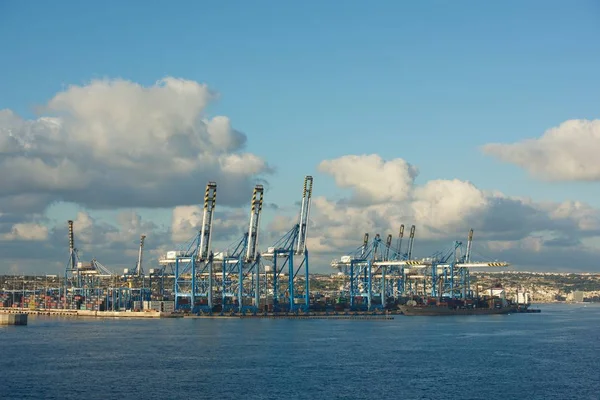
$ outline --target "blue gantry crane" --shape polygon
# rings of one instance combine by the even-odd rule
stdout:
[[[142,234],[140,237],[140,242],[138,252],[138,257],[135,268],[131,269],[124,269],[123,280],[128,283],[128,285],[130,300],[134,302],[133,309],[140,310],[144,309],[144,301],[150,301],[152,293],[150,286],[146,287],[146,276],[143,267],[143,252],[146,236]]]
[[[433,262],[431,266],[431,297],[440,297],[445,296],[454,299],[458,298],[465,299],[473,297],[473,293],[470,286],[470,269],[475,268],[506,267],[510,265],[507,261],[483,261],[473,262],[471,261],[473,238],[473,228],[469,231],[466,249],[461,241],[455,241],[450,249],[435,253],[432,257]]]
[[[385,243],[381,238],[380,234],[376,234],[373,240],[369,241],[369,234],[365,233],[362,246],[358,247],[354,252],[343,256],[338,260],[332,261],[331,266],[344,274],[349,280],[344,291],[349,297],[350,309],[357,310],[364,309],[369,310],[387,307],[387,299],[391,297],[397,299],[412,290],[411,282],[407,290],[406,286],[407,278],[414,276],[415,271],[427,267],[431,263],[426,259],[416,260],[412,258],[415,232],[415,225],[411,226],[409,241],[405,252],[402,251],[402,241],[404,233],[404,225],[401,225],[396,248],[392,246],[393,235],[388,235]]]
[[[167,261],[174,260],[174,293],[176,310],[190,310],[195,311],[204,310],[212,313],[213,307],[214,273],[213,269],[214,263],[214,255],[211,250],[212,229],[213,217],[216,204],[216,195],[217,183],[210,181],[206,186],[204,200],[203,216],[201,228],[198,233],[187,245],[185,249],[167,253]]]
[[[264,189],[262,185],[256,185],[253,192],[248,232],[238,241],[228,247],[231,251],[212,252],[212,241],[213,217],[216,204],[216,182],[208,182],[205,193],[204,208],[201,228],[196,236],[181,250],[170,252],[162,263],[174,263],[174,274],[175,278],[174,293],[176,300],[174,309],[192,311],[193,313],[204,312],[212,313],[220,302],[220,312],[249,311],[255,312],[259,309],[261,287],[260,264],[260,255],[258,248],[259,227],[263,204]]]
[[[221,261],[222,265],[221,291],[222,297],[222,311],[237,311],[241,313],[248,311],[255,313],[258,311],[260,302],[260,255],[258,248],[259,229],[263,203],[264,189],[262,185],[256,185],[253,191],[248,231],[243,236],[234,246],[231,254],[224,254]]]
[[[290,312],[296,312],[300,310],[308,312],[310,300],[309,288],[309,255],[307,247],[307,236],[313,185],[313,176],[305,176],[299,221],[282,237],[262,255],[263,259],[272,261],[272,286],[271,290],[273,302],[272,307],[275,312],[282,311],[286,309]],[[287,289],[280,287],[280,282],[285,273],[287,266]],[[297,275],[304,266],[304,281]],[[296,269],[297,258],[302,259]],[[265,265],[265,276],[268,281],[267,269]],[[288,303],[287,307],[283,306],[284,302]],[[268,299],[268,292],[266,298]]]
[[[64,307],[76,305],[78,307],[86,301],[92,298],[101,298],[103,294],[103,290],[101,284],[101,279],[113,278],[114,274],[107,268],[94,258],[89,262],[84,262],[80,260],[78,251],[75,246],[73,220],[68,220],[68,227],[69,249],[69,259],[65,269],[64,280],[64,284],[61,290],[62,292],[61,301]]]

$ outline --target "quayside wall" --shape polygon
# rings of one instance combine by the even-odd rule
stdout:
[[[150,311],[135,312],[131,311],[98,311],[88,310],[56,309],[40,310],[14,309],[6,308],[4,309],[0,309],[0,315],[22,314],[33,315],[61,316],[84,317],[118,318],[162,318],[173,317],[174,315],[168,312]]]

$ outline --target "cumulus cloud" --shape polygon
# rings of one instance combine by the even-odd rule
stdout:
[[[89,261],[94,258],[111,270],[117,272],[122,272],[122,268],[132,268],[136,264],[141,233],[147,235],[145,243],[145,266],[156,265],[159,256],[170,244],[170,235],[167,230],[150,221],[142,219],[137,213],[130,211],[123,211],[118,214],[115,222],[106,222],[94,217],[86,211],[79,211],[73,219],[75,242],[81,261]],[[50,221],[46,220],[44,225],[34,222],[9,222],[15,220],[22,220],[23,216],[13,215],[8,218],[0,218],[0,251],[3,255],[3,261],[0,265],[0,274],[6,273],[10,263],[18,263],[21,272],[54,274],[64,271],[69,259],[68,225],[66,221],[51,227],[47,227]]]
[[[122,211],[117,215],[116,223],[111,223],[94,218],[91,214],[85,211],[79,211],[73,222],[75,245],[83,258],[87,260],[96,257],[107,262],[123,262],[124,255],[132,257],[137,255],[140,238],[142,234],[147,236],[145,247],[148,251],[151,247],[163,244],[167,238],[166,232],[153,222],[143,220],[140,215],[132,211]],[[68,227],[66,222],[53,229],[50,240],[66,252],[68,247]]]
[[[13,225],[10,232],[5,233],[0,236],[2,240],[9,240],[38,241],[42,241],[47,239],[48,235],[48,228],[43,225],[35,223],[18,223]]]
[[[0,186],[4,189],[0,195],[0,205],[6,209],[19,206],[17,198],[27,198],[30,210],[40,211],[53,201],[71,201],[92,208],[137,207],[169,207],[193,203],[201,199],[204,184],[210,180],[219,182],[220,204],[239,205],[245,198],[243,189],[251,190],[255,181],[272,170],[266,162],[254,154],[243,152],[247,136],[233,128],[226,116],[207,117],[203,111],[214,96],[206,86],[193,81],[168,77],[148,87],[124,80],[97,80],[81,86],[71,86],[56,95],[42,108],[46,116],[33,120],[24,120],[10,110],[0,110]]]
[[[196,206],[179,206],[174,208],[172,215],[171,233],[173,242],[180,243],[191,238],[201,229],[203,218],[203,208]]]
[[[526,170],[534,177],[550,181],[600,181],[600,157],[600,120],[569,120],[545,132],[540,138],[527,140],[511,144],[502,144],[494,143],[485,145],[482,149],[484,153],[496,157],[502,161],[516,165]]]
[[[221,251],[223,246],[230,245],[232,242],[242,238],[243,234],[247,232],[249,220],[249,208],[227,208],[223,211],[216,208],[213,216],[212,244],[213,251]],[[171,239],[173,243],[181,244],[185,243],[197,235],[202,226],[204,208],[197,206],[179,206],[174,208],[172,213],[171,234]]]
[[[397,159],[385,162],[379,155],[373,154],[371,155],[348,155],[332,160],[325,160],[320,163],[319,170],[332,176],[339,187],[352,189],[356,201],[383,203],[389,201],[400,201],[406,199],[416,177],[418,170],[403,159]]]
[[[371,199],[368,203],[357,204],[345,199],[336,201],[320,196],[313,200],[314,211],[311,217],[312,222],[309,243],[311,252],[330,257],[338,256],[360,245],[363,234],[369,232],[372,238],[377,232],[384,237],[390,233],[396,238],[400,224],[407,226],[415,224],[417,228],[415,243],[418,255],[427,257],[435,250],[447,247],[454,240],[466,240],[468,229],[473,228],[476,233],[477,250],[491,259],[507,255],[509,260],[518,263],[520,256],[517,252],[543,254],[549,248],[565,245],[572,249],[582,249],[582,242],[585,238],[600,236],[600,211],[583,203],[570,201],[559,203],[538,203],[526,198],[516,198],[478,188],[470,182],[459,180],[434,180],[421,185],[414,184],[417,169],[402,159],[386,161],[375,155],[363,156],[348,156],[322,162],[323,171],[333,176],[340,188],[350,189],[350,198]],[[383,172],[387,167],[391,171],[389,175],[372,173],[376,171]],[[361,176],[350,173],[352,171],[368,171]],[[538,257],[537,263],[544,263],[548,261],[545,257]],[[536,259],[527,257],[528,262]],[[377,184],[380,177],[382,184]]]

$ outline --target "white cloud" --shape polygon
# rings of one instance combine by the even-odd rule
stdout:
[[[583,249],[582,240],[588,237],[600,235],[600,211],[580,202],[548,203],[537,203],[525,198],[516,198],[478,188],[469,182],[458,180],[433,180],[421,185],[414,184],[415,168],[401,159],[383,161],[377,156],[346,156],[339,159],[325,161],[320,164],[328,166],[322,170],[334,176],[339,187],[351,190],[350,198],[372,199],[369,203],[356,203],[344,199],[336,202],[324,197],[316,197],[313,202],[314,209],[309,240],[311,254],[323,255],[321,261],[336,257],[359,246],[366,231],[373,237],[377,232],[383,237],[393,233],[395,243],[400,224],[405,224],[407,238],[409,225],[417,225],[415,247],[417,255],[428,256],[435,250],[447,247],[454,240],[465,240],[469,229],[474,227],[477,250],[491,259],[505,257],[516,263],[523,254],[537,254],[537,263],[547,263],[549,258],[544,255],[550,249],[568,247],[574,251]],[[365,174],[360,178],[352,179],[351,171],[373,171],[373,160],[377,160],[376,165],[395,165],[392,176]],[[352,165],[350,171],[341,172],[340,168]],[[399,186],[403,188],[401,197],[397,195]],[[393,185],[394,177],[400,180],[400,184]],[[536,259],[528,259],[530,266]],[[378,177],[383,183],[378,185]]]
[[[201,227],[203,219],[203,208],[198,206],[178,206],[173,209],[171,232],[171,238],[174,243],[181,243],[193,237]]]
[[[219,210],[218,204],[213,216],[212,247],[212,251],[219,251],[223,250],[223,246],[227,246],[236,241],[241,239],[248,229],[250,208],[227,208],[224,210]],[[178,206],[173,209],[171,227],[171,241],[176,244],[181,245],[185,243],[197,235],[202,226],[204,209],[199,206]]]
[[[373,154],[370,155],[348,155],[332,160],[322,161],[319,166],[320,171],[333,176],[337,185],[342,188],[353,188],[356,201],[364,201],[381,203],[389,201],[400,201],[406,199],[418,170],[402,159],[397,159],[385,162],[379,155]]]
[[[6,233],[1,236],[2,240],[12,240],[35,241],[45,241],[48,237],[48,229],[46,226],[35,223],[18,223],[13,225],[10,232]]]
[[[482,149],[484,153],[496,157],[502,161],[516,165],[526,170],[534,177],[550,181],[600,181],[600,175],[600,127],[600,120],[569,120],[554,128],[547,130],[540,138],[527,140],[511,144],[486,144]]]
[[[196,194],[189,188],[200,187],[208,180],[220,182],[220,204],[239,205],[246,198],[240,194],[251,190],[255,180],[271,170],[266,162],[256,155],[242,152],[247,137],[232,127],[229,119],[223,115],[209,118],[204,114],[205,108],[214,96],[205,85],[192,81],[168,77],[148,87],[124,80],[97,80],[82,86],[72,86],[54,96],[43,109],[49,115],[35,120],[25,121],[10,110],[0,110],[0,185],[4,189],[0,195],[0,205],[6,208],[18,206],[11,200],[19,196],[31,196],[31,207],[44,207],[53,201],[75,202],[90,208],[139,207],[168,207],[192,203],[201,199],[201,189]]]
[[[432,180],[422,186],[412,188],[412,196],[411,209],[409,213],[420,225],[421,229],[425,228],[428,233],[451,231],[472,215],[483,211],[489,208],[491,199],[471,183],[455,179],[453,180]]]
[[[549,207],[549,216],[554,220],[568,220],[573,222],[578,229],[584,232],[600,232],[600,214],[598,210],[584,203],[577,201],[566,201],[562,203],[552,205]]]

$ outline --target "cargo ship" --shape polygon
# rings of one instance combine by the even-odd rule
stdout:
[[[410,300],[404,305],[399,306],[400,311],[405,315],[410,316],[434,316],[457,315],[479,315],[506,314],[518,312],[519,306],[513,302],[507,301],[504,295],[504,290],[500,287],[491,288],[488,296],[476,297],[464,299],[445,297],[438,297],[416,298]]]
[[[420,305],[407,305],[399,306],[402,313],[408,316],[435,316],[458,315],[481,315],[504,314],[514,313],[517,312],[517,306],[509,305],[501,307],[484,307],[480,308],[476,307],[452,307],[445,305],[428,305],[424,304]]]

